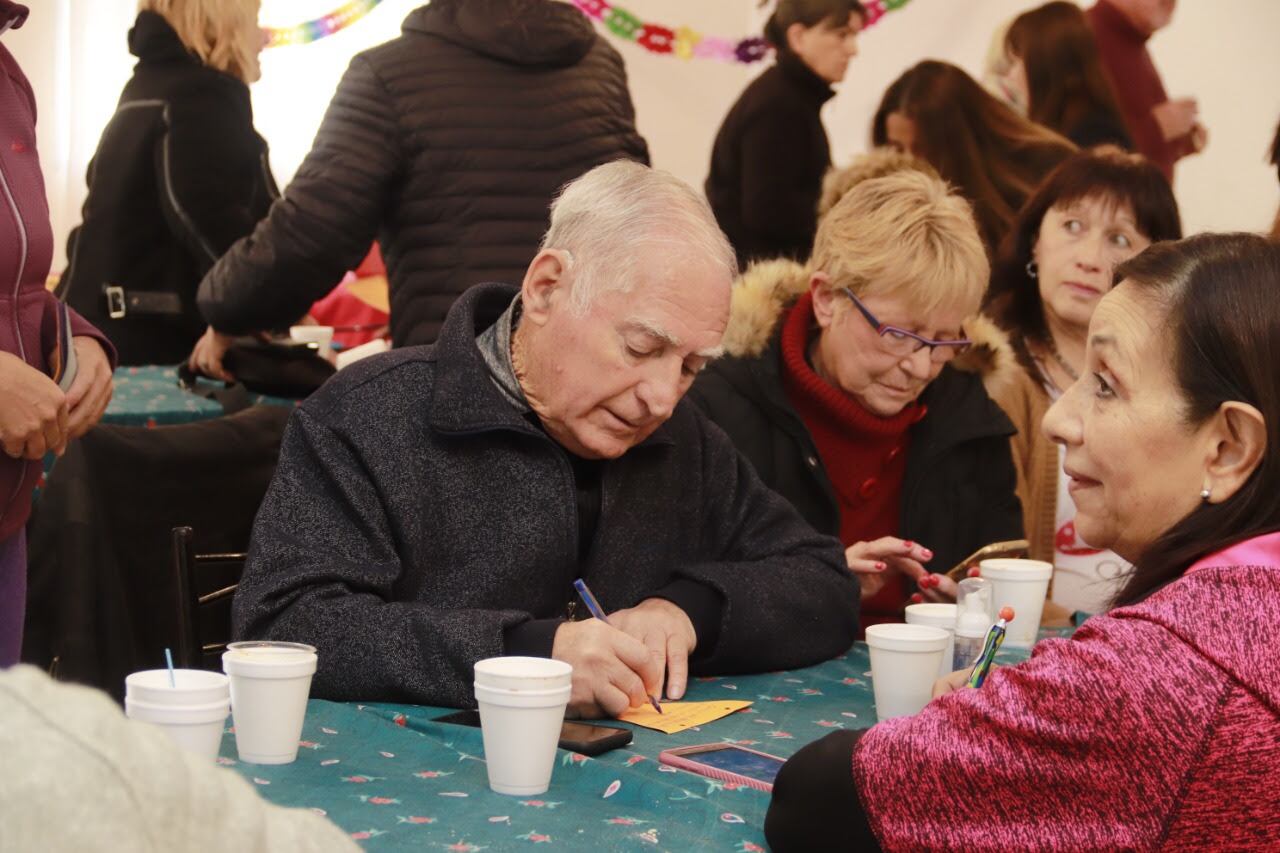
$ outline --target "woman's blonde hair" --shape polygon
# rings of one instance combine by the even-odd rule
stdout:
[[[935,176],[911,168],[859,182],[843,195],[819,222],[810,266],[828,275],[832,287],[847,287],[859,296],[893,295],[903,298],[915,313],[927,314],[939,309],[959,309],[967,317],[977,312],[989,279],[989,262],[969,204]]]
[[[924,160],[890,146],[881,146],[854,158],[848,166],[843,168],[831,168],[824,177],[818,207],[818,218],[825,216],[852,187],[863,181],[910,169],[923,172],[934,177],[938,177],[936,170]]]
[[[259,52],[262,45],[262,33],[257,21],[261,0],[139,0],[138,12],[148,11],[161,15],[173,28],[184,46],[206,65],[235,77],[248,84],[260,78]]]

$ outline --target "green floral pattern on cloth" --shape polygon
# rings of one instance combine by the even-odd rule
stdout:
[[[233,736],[224,737],[220,762],[240,772],[270,801],[287,806],[310,808],[328,817],[368,849],[446,850],[461,853],[527,849],[531,844],[595,851],[668,850],[764,851],[763,822],[770,798],[763,792],[659,765],[658,754],[669,747],[728,741],[785,758],[834,729],[862,729],[875,723],[867,647],[859,642],[847,655],[808,669],[759,675],[693,679],[688,690],[688,700],[749,699],[755,704],[718,721],[671,736],[637,727],[632,745],[592,758],[561,750],[548,792],[528,799],[495,794],[488,789],[480,729],[432,721],[450,709],[390,704],[348,704],[311,700],[297,762],[279,767],[237,763]],[[1006,649],[997,658],[1006,665],[1026,658],[1027,652]],[[1054,637],[1071,633],[1066,630],[1043,633]]]
[[[177,367],[149,365],[117,368],[114,374],[114,394],[102,421],[110,424],[151,427],[186,423],[222,416],[223,409],[220,403],[187,391],[177,384]],[[264,403],[278,405],[295,406],[297,401],[251,393],[248,398],[252,404]],[[218,388],[222,385],[201,380],[201,387]]]

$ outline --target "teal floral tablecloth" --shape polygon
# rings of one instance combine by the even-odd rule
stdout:
[[[831,730],[865,728],[875,723],[867,647],[859,642],[847,655],[809,669],[760,675],[696,679],[689,685],[688,700],[750,699],[754,705],[718,721],[671,736],[637,727],[632,745],[594,758],[561,751],[548,792],[528,799],[495,794],[488,789],[480,730],[432,721],[448,709],[388,704],[347,704],[311,700],[297,762],[279,767],[237,763],[233,735],[223,737],[221,763],[239,771],[266,799],[282,805],[309,808],[325,815],[370,850],[504,851],[526,849],[534,845],[591,851],[669,850],[764,851],[763,821],[769,800],[767,793],[658,765],[658,752],[669,747],[730,741],[785,758]],[[999,657],[1007,664],[1025,658],[1025,652],[1003,651]]]
[[[114,374],[114,394],[103,419],[103,423],[151,427],[186,423],[220,416],[224,413],[221,404],[183,389],[177,385],[177,367],[150,365],[118,368]],[[294,406],[296,401],[250,393],[250,402]],[[218,388],[221,384],[208,383],[202,380],[201,387]]]

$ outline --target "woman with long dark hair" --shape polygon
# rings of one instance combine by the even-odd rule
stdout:
[[[1031,557],[1053,563],[1056,569],[1050,599],[1070,611],[1099,612],[1109,606],[1127,565],[1116,554],[1081,544],[1074,524],[1075,508],[1061,472],[1061,452],[1038,428],[1047,409],[1084,371],[1088,324],[1101,298],[1111,289],[1114,268],[1156,242],[1182,237],[1176,200],[1160,170],[1144,158],[1109,147],[1075,154],[1051,173],[1020,213],[996,263],[986,311],[1007,333],[1020,367],[1014,381],[996,389],[994,396],[1019,431],[1011,440]]]
[[[1070,639],[1043,639],[1028,662],[995,670],[978,690],[961,686],[964,671],[937,682],[934,700],[917,715],[889,720],[864,731],[836,733],[803,748],[778,773],[765,831],[774,852],[826,849],[1008,849],[1101,850],[1272,849],[1280,802],[1280,514],[1280,246],[1256,234],[1207,234],[1154,245],[1116,270],[1120,283],[1102,299],[1091,319],[1086,370],[1046,415],[1044,431],[1064,448],[1080,533],[1092,546],[1114,550],[1133,564],[1113,611],[1089,619]]]
[[[819,113],[824,103],[835,94],[831,87],[844,78],[850,59],[856,54],[856,38],[865,20],[865,10],[859,0],[780,0],[765,28],[765,39],[776,49],[777,63],[753,81],[730,110],[715,139],[705,191],[718,222],[735,249],[742,269],[754,260],[787,257],[802,261],[809,256],[817,225],[817,208],[824,174],[830,165],[829,141]]]
[[[1052,168],[1076,150],[1069,140],[1021,116],[986,91],[961,68],[942,62],[927,59],[907,71],[888,88],[876,115],[882,116],[885,141],[928,162],[972,203],[981,233],[992,257],[1026,199]]]
[[[1083,12],[1076,4],[1062,0],[1055,0],[1016,16],[1006,33],[1004,45],[1009,61],[1003,81],[1027,107],[1028,118],[1064,136],[1082,148],[1109,143],[1130,151],[1133,146],[1116,98],[1101,62],[1093,35]]]

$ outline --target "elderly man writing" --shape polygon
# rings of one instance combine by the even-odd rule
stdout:
[[[725,674],[814,664],[848,649],[855,635],[858,594],[837,540],[817,534],[760,481],[724,435],[681,399],[699,370],[718,353],[728,314],[735,256],[702,199],[673,177],[630,162],[600,166],[566,187],[552,208],[550,228],[519,289],[502,284],[478,284],[455,303],[436,343],[368,360],[342,373],[297,411],[286,433],[277,474],[257,519],[248,567],[234,604],[235,631],[242,637],[290,639],[318,646],[315,694],[336,699],[388,699],[454,706],[471,703],[472,663],[502,653],[550,656],[574,665],[571,711],[583,715],[614,714],[644,702],[646,693],[682,697],[688,671]],[[610,615],[611,625],[579,615],[572,580],[584,577]]]

